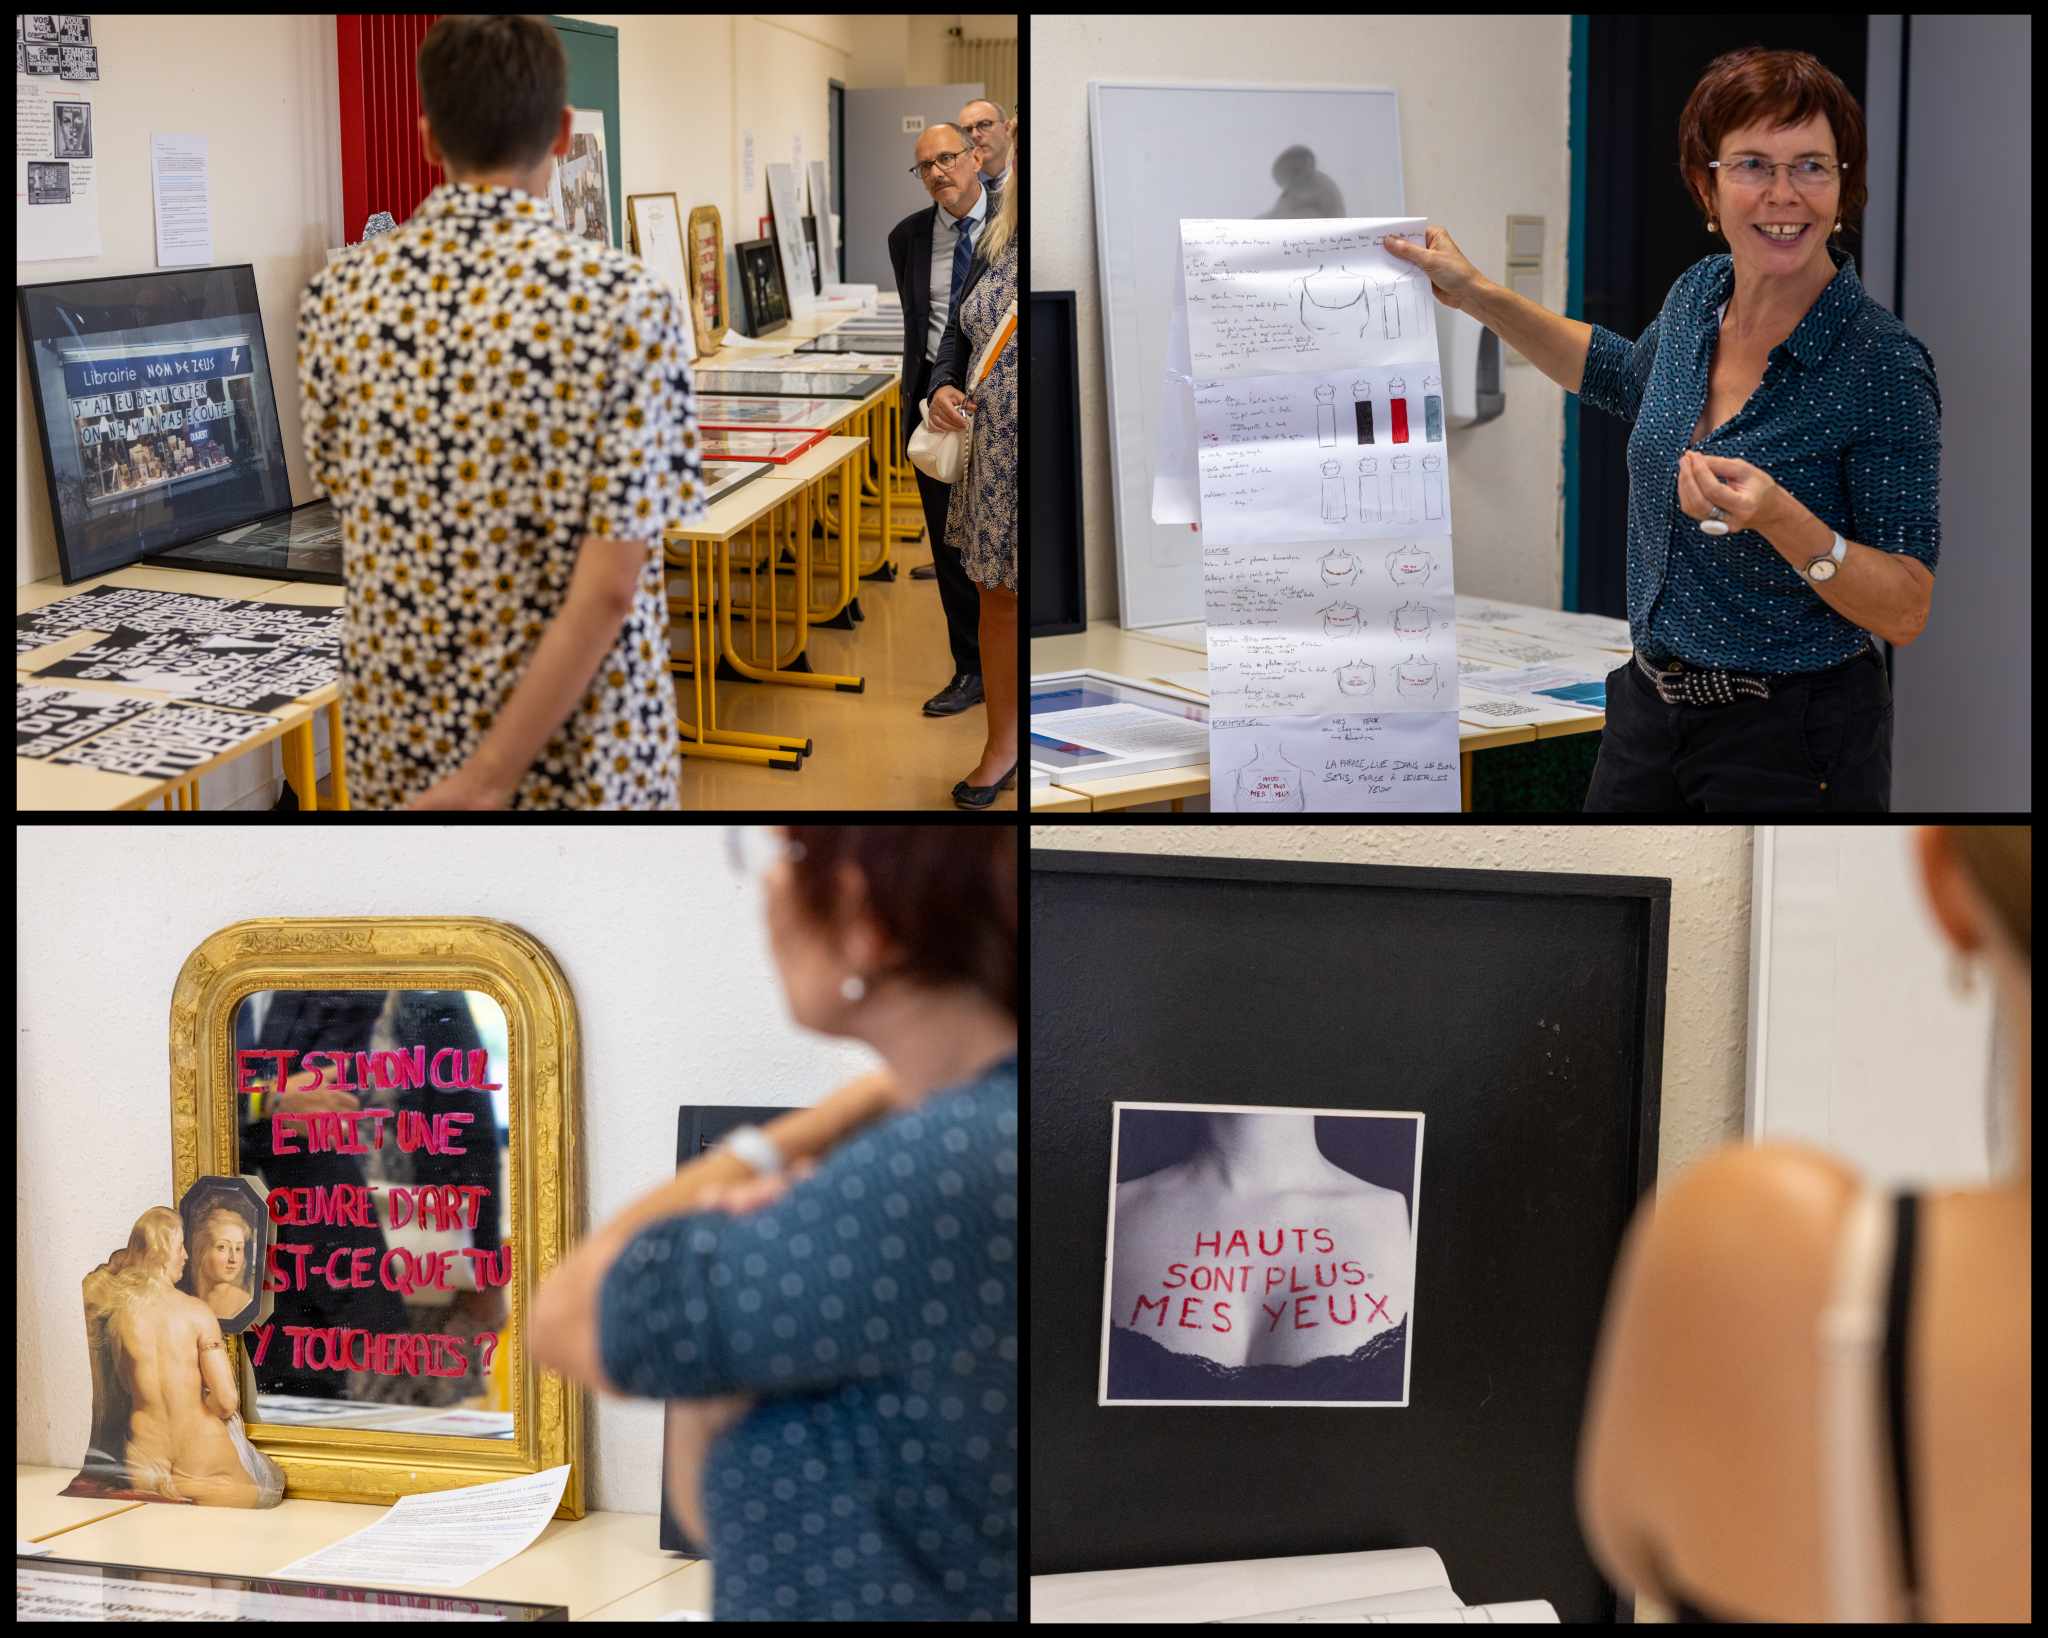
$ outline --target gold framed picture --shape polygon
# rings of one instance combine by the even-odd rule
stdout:
[[[688,219],[688,272],[692,314],[701,353],[716,352],[730,323],[724,272],[725,248],[720,214],[716,205],[694,207]]]

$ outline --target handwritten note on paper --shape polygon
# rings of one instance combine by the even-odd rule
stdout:
[[[1180,284],[1188,349],[1183,402],[1193,409],[1211,695],[1211,802],[1216,811],[1453,811],[1459,804],[1456,749],[1458,669],[1447,444],[1432,302],[1427,283],[1383,249],[1389,234],[1421,235],[1420,220],[1183,221]]]
[[[1435,356],[1433,299],[1426,276],[1383,248],[1389,235],[1423,241],[1427,221],[1416,218],[1293,220],[1182,220],[1181,227],[1192,372],[1197,379],[1272,374],[1362,364],[1392,364]]]
[[[1295,540],[1312,530],[1330,539],[1380,539],[1405,542],[1448,538],[1452,528],[1440,381],[1432,366],[1400,365],[1200,383],[1194,390],[1204,540],[1232,544]]]
[[[1455,811],[1461,802],[1455,681],[1446,688],[1447,709],[1407,714],[1211,718],[1211,811],[1276,814],[1324,811]]]

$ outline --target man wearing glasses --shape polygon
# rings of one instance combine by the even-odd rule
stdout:
[[[995,199],[978,174],[983,150],[959,126],[935,123],[917,137],[911,171],[932,199],[934,207],[916,211],[892,228],[887,242],[904,315],[903,438],[907,447],[949,317],[967,280],[975,242],[994,211]],[[978,636],[979,596],[956,551],[943,544],[951,487],[916,472],[945,613],[954,674],[947,686],[923,704],[924,715],[952,716],[983,702]],[[968,422],[948,404],[932,404],[929,415],[935,431],[963,430]],[[1007,166],[1008,138],[1000,120],[983,135],[995,162]],[[973,102],[968,110],[978,112],[994,105]]]
[[[960,111],[959,128],[974,144],[981,182],[996,197],[991,200],[991,208],[999,201],[1001,188],[1008,180],[1011,144],[1008,132],[1008,120],[999,104],[984,99],[966,103]]]

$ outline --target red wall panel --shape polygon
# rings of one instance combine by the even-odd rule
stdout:
[[[358,242],[369,216],[382,209],[402,223],[443,178],[441,170],[426,164],[417,129],[421,111],[414,65],[419,45],[440,14],[418,15],[358,14],[337,16],[338,73],[341,115],[341,152],[346,242]]]

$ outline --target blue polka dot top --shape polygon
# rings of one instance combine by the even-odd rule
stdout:
[[[1816,672],[1852,659],[1872,638],[1834,610],[1761,533],[1745,530],[1714,538],[1678,507],[1677,460],[1687,447],[1754,463],[1846,541],[1913,556],[1934,572],[1938,561],[1941,402],[1931,353],[1897,318],[1867,296],[1851,258],[1828,247],[1839,270],[1788,338],[1770,353],[1763,381],[1738,413],[1695,446],[1691,438],[1707,400],[1709,372],[1723,309],[1733,291],[1732,257],[1724,253],[1700,260],[1673,284],[1660,315],[1635,342],[1595,324],[1579,397],[1629,421],[1628,608],[1633,642],[1649,658],[1768,673]]]
[[[628,1244],[606,1276],[600,1300],[600,1356],[607,1376],[629,1394],[665,1399],[756,1394],[756,1408],[709,1447],[702,1483],[717,1619],[1017,1619],[1017,1070],[1013,1057],[973,1081],[878,1123],[838,1148],[771,1206],[737,1217],[710,1211],[653,1224]]]

